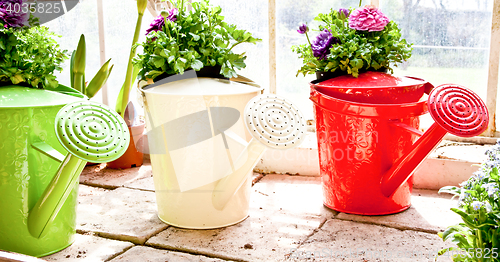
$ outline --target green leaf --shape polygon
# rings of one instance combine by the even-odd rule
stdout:
[[[156,67],[162,67],[165,63],[165,59],[161,57],[156,56],[154,57],[153,58],[153,62]]]
[[[200,36],[192,33],[190,32],[189,34],[192,36],[194,41],[196,41],[200,40]]]
[[[199,71],[202,67],[203,69],[203,63],[199,60],[194,60],[191,64],[191,68],[195,70],[195,71]]]

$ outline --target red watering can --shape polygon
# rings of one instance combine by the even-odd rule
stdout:
[[[484,104],[476,94],[466,88],[455,85],[442,85],[435,88],[429,83],[421,79],[410,77],[397,77],[377,72],[368,72],[360,75],[357,79],[350,76],[343,76],[328,80],[318,84],[312,82],[310,99],[314,102],[317,128],[318,145],[325,206],[341,212],[366,215],[379,215],[396,213],[407,209],[410,205],[413,180],[411,175],[448,132],[456,135],[469,137],[478,135],[486,130],[488,123],[488,113]],[[429,112],[436,122],[423,134],[418,130],[419,124],[418,116]],[[425,92],[429,95],[427,100],[418,101]]]

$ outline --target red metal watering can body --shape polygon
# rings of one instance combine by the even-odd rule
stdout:
[[[321,173],[325,205],[340,212],[367,215],[382,215],[400,212],[408,208],[411,203],[412,179],[411,174],[441,140],[446,133],[440,126],[430,128],[422,138],[418,137],[423,134],[419,130],[419,116],[427,113],[429,106],[433,110],[437,109],[430,99],[435,95],[429,95],[429,101],[419,100],[424,93],[428,93],[433,89],[432,85],[418,78],[400,78],[377,72],[368,72],[368,77],[361,74],[358,79],[348,76],[343,76],[340,81],[328,80],[318,84],[312,83],[310,99],[314,102]],[[346,82],[350,78],[349,88],[343,88],[335,83]],[[483,129],[484,121],[483,126],[475,129],[476,133]],[[398,96],[406,97],[403,102]],[[390,81],[397,83],[391,87]],[[447,122],[441,118],[440,123]],[[476,102],[476,108],[481,106]],[[468,104],[461,101],[461,105]],[[449,91],[450,87],[443,88]],[[369,88],[375,83],[375,87]],[[377,82],[377,78],[382,80]]]

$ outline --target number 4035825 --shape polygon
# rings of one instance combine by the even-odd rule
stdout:
[[[15,3],[9,3],[6,9],[6,12],[11,13],[36,13],[40,14],[44,13],[48,14],[55,13],[59,13],[62,11],[62,7],[60,2],[58,3],[21,3],[23,4]]]

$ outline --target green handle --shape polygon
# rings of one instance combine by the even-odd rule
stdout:
[[[69,153],[64,159],[59,167],[58,171],[33,208],[30,212],[28,218],[28,230],[33,237],[40,238],[53,221],[64,203],[68,197],[74,184],[78,181],[79,175],[85,166],[87,162],[76,157]]]

